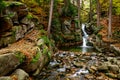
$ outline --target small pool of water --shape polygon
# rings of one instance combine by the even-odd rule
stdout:
[[[86,53],[87,52],[97,52],[97,51],[94,47],[90,46],[83,47],[81,46],[74,46],[70,47],[64,47],[60,48],[60,50],[67,51],[80,52]]]

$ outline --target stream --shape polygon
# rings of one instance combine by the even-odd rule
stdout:
[[[86,26],[87,25],[83,24],[82,25],[83,38],[82,36],[83,40],[82,42],[83,42],[81,47],[82,49],[82,51],[83,53],[88,52],[91,50],[92,50],[93,47],[92,46],[88,46],[87,44],[89,40],[89,36],[86,31],[86,29],[85,31]]]
[[[95,52],[92,46],[87,46],[87,44],[89,36],[86,32],[85,29],[85,24],[82,24],[83,38],[83,45],[76,47],[81,50],[79,51],[66,51],[60,50],[54,54],[52,59],[47,67],[44,68],[38,76],[36,76],[35,80],[119,80],[120,76],[120,75],[116,77],[116,73],[118,72],[120,64],[115,64],[120,62],[120,58],[116,59],[114,53],[109,53],[112,54],[108,56],[108,55],[101,53]],[[108,67],[108,65],[111,69],[109,71]],[[114,72],[114,76],[113,73],[110,72]]]

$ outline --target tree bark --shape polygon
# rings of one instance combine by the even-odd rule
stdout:
[[[112,0],[110,0],[109,9],[109,20],[108,33],[108,38],[109,40],[112,36],[112,29],[111,31],[112,23]]]
[[[81,25],[80,25],[80,21],[82,20],[80,19],[80,14],[82,14],[80,13],[80,0],[77,0],[77,5],[78,5],[78,26],[80,29],[81,30]],[[81,33],[80,33],[80,37],[82,37]],[[80,31],[81,32],[81,31]]]
[[[92,0],[90,0],[90,9],[89,18],[89,22],[93,21],[92,20]]]
[[[97,0],[97,27],[100,26],[100,4],[99,0]]]
[[[48,32],[48,37],[50,37],[50,32],[52,19],[53,7],[54,0],[51,0],[50,10],[49,15],[49,20],[47,32]]]

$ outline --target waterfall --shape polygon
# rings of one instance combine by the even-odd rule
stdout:
[[[83,37],[83,42],[82,47],[87,47],[87,44],[88,40],[87,42],[88,36],[88,35],[85,30],[85,24],[82,24]]]

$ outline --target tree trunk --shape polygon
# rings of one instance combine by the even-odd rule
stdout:
[[[112,32],[111,30],[112,24],[112,0],[110,0],[109,11],[109,20],[108,33],[108,38],[109,40],[112,36]]]
[[[97,27],[100,26],[100,5],[99,0],[97,0]]]
[[[49,20],[47,32],[48,32],[48,37],[50,37],[50,32],[52,19],[53,7],[54,0],[51,0],[50,10],[49,15]]]
[[[93,21],[92,20],[92,0],[90,0],[90,9],[89,18],[89,22]]]
[[[80,19],[80,14],[82,14],[80,13],[80,0],[77,0],[77,5],[78,5],[78,26],[80,29],[81,30],[80,21],[82,20]],[[80,33],[80,37],[82,37],[81,33]],[[80,31],[81,32],[81,31]]]

